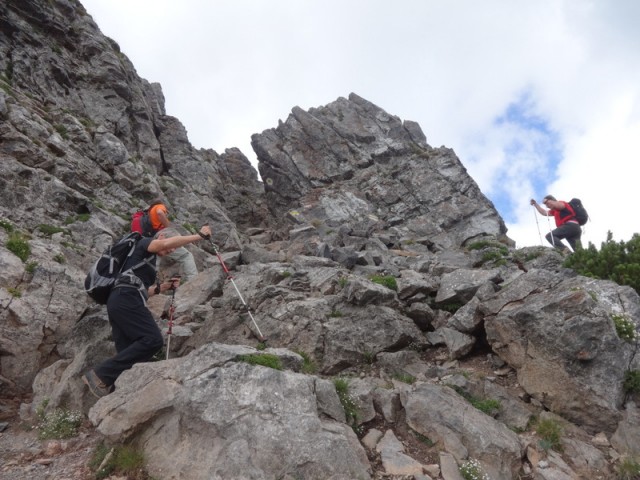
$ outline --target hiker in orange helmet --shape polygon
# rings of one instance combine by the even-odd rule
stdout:
[[[177,288],[179,284],[179,278],[174,278],[166,282],[159,282],[156,275],[155,264],[156,257],[165,257],[188,244],[195,243],[203,239],[210,239],[211,227],[204,225],[197,234],[181,235],[172,235],[169,230],[163,229],[153,237],[145,237],[140,240],[124,265],[125,274],[121,275],[109,296],[107,303],[107,312],[117,353],[83,375],[82,379],[92,394],[99,398],[113,392],[115,382],[122,372],[130,368],[136,363],[149,361],[158,350],[162,348],[164,341],[160,330],[151,312],[147,306],[147,298]],[[127,269],[142,263],[135,273]]]
[[[188,281],[196,276],[198,272],[193,255],[184,247],[176,248],[173,253],[167,255],[159,260],[159,269],[162,269],[166,264],[165,257],[180,265],[182,276]],[[149,221],[151,222],[152,235],[164,229],[171,227],[168,210],[166,206],[161,199],[156,199],[151,204],[148,210]]]

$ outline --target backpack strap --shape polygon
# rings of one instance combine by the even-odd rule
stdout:
[[[156,269],[155,260],[155,254],[154,256],[146,258],[137,264],[120,273],[120,276],[127,274],[135,275],[134,271],[146,265],[147,265],[152,268],[154,272],[158,269]]]
[[[569,202],[564,202],[566,207],[569,211],[571,215],[569,219],[569,220],[573,219],[577,219],[577,216],[573,207]],[[566,221],[568,221],[567,219]]]
[[[156,271],[155,261],[155,256],[152,256],[145,259],[132,267],[121,273],[115,283],[114,288],[120,288],[124,287],[135,288],[138,290],[145,305],[148,297],[147,290],[142,281],[133,271],[145,265],[148,265]]]

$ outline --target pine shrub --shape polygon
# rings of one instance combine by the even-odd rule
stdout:
[[[601,279],[611,280],[621,285],[631,286],[640,294],[640,234],[635,233],[628,242],[621,241],[615,242],[612,234],[609,230],[606,241],[602,243],[599,251],[591,242],[586,249],[579,249],[566,259],[564,265],[585,276]]]

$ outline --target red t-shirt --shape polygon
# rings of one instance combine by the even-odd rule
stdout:
[[[553,214],[555,221],[557,227],[558,227],[566,223],[571,220],[575,220],[575,215],[571,207],[567,202],[561,201],[565,206],[565,208],[561,210],[552,209],[549,211]]]

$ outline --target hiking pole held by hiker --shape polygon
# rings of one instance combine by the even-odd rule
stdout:
[[[542,209],[537,203],[535,199],[531,199],[530,204],[542,215],[546,216],[549,229],[549,233],[548,237],[550,237],[550,242],[555,248],[555,240],[554,238],[550,220],[550,213],[547,211]],[[536,224],[538,225],[538,229],[540,237],[542,244],[542,239],[538,222],[536,215]],[[534,213],[535,216],[535,210]],[[546,207],[546,202],[545,205]]]
[[[173,320],[175,309],[175,303],[174,305],[176,291],[180,283],[180,276],[176,275],[171,278],[171,288],[172,292],[170,305],[168,311],[168,321],[167,338],[166,359],[169,360],[171,338],[172,334]]]
[[[534,206],[534,209],[533,212],[538,231],[541,244],[542,245],[544,245],[543,241],[539,224],[538,220],[537,213]],[[533,206],[535,205],[531,205]]]
[[[259,328],[252,313],[251,309],[244,299],[237,286],[231,273],[222,258],[219,252],[217,245],[213,241],[209,235],[209,239],[212,247],[228,279],[232,284],[238,296],[250,318],[255,328],[258,335],[258,338],[261,342],[265,343],[267,340],[262,333]]]

